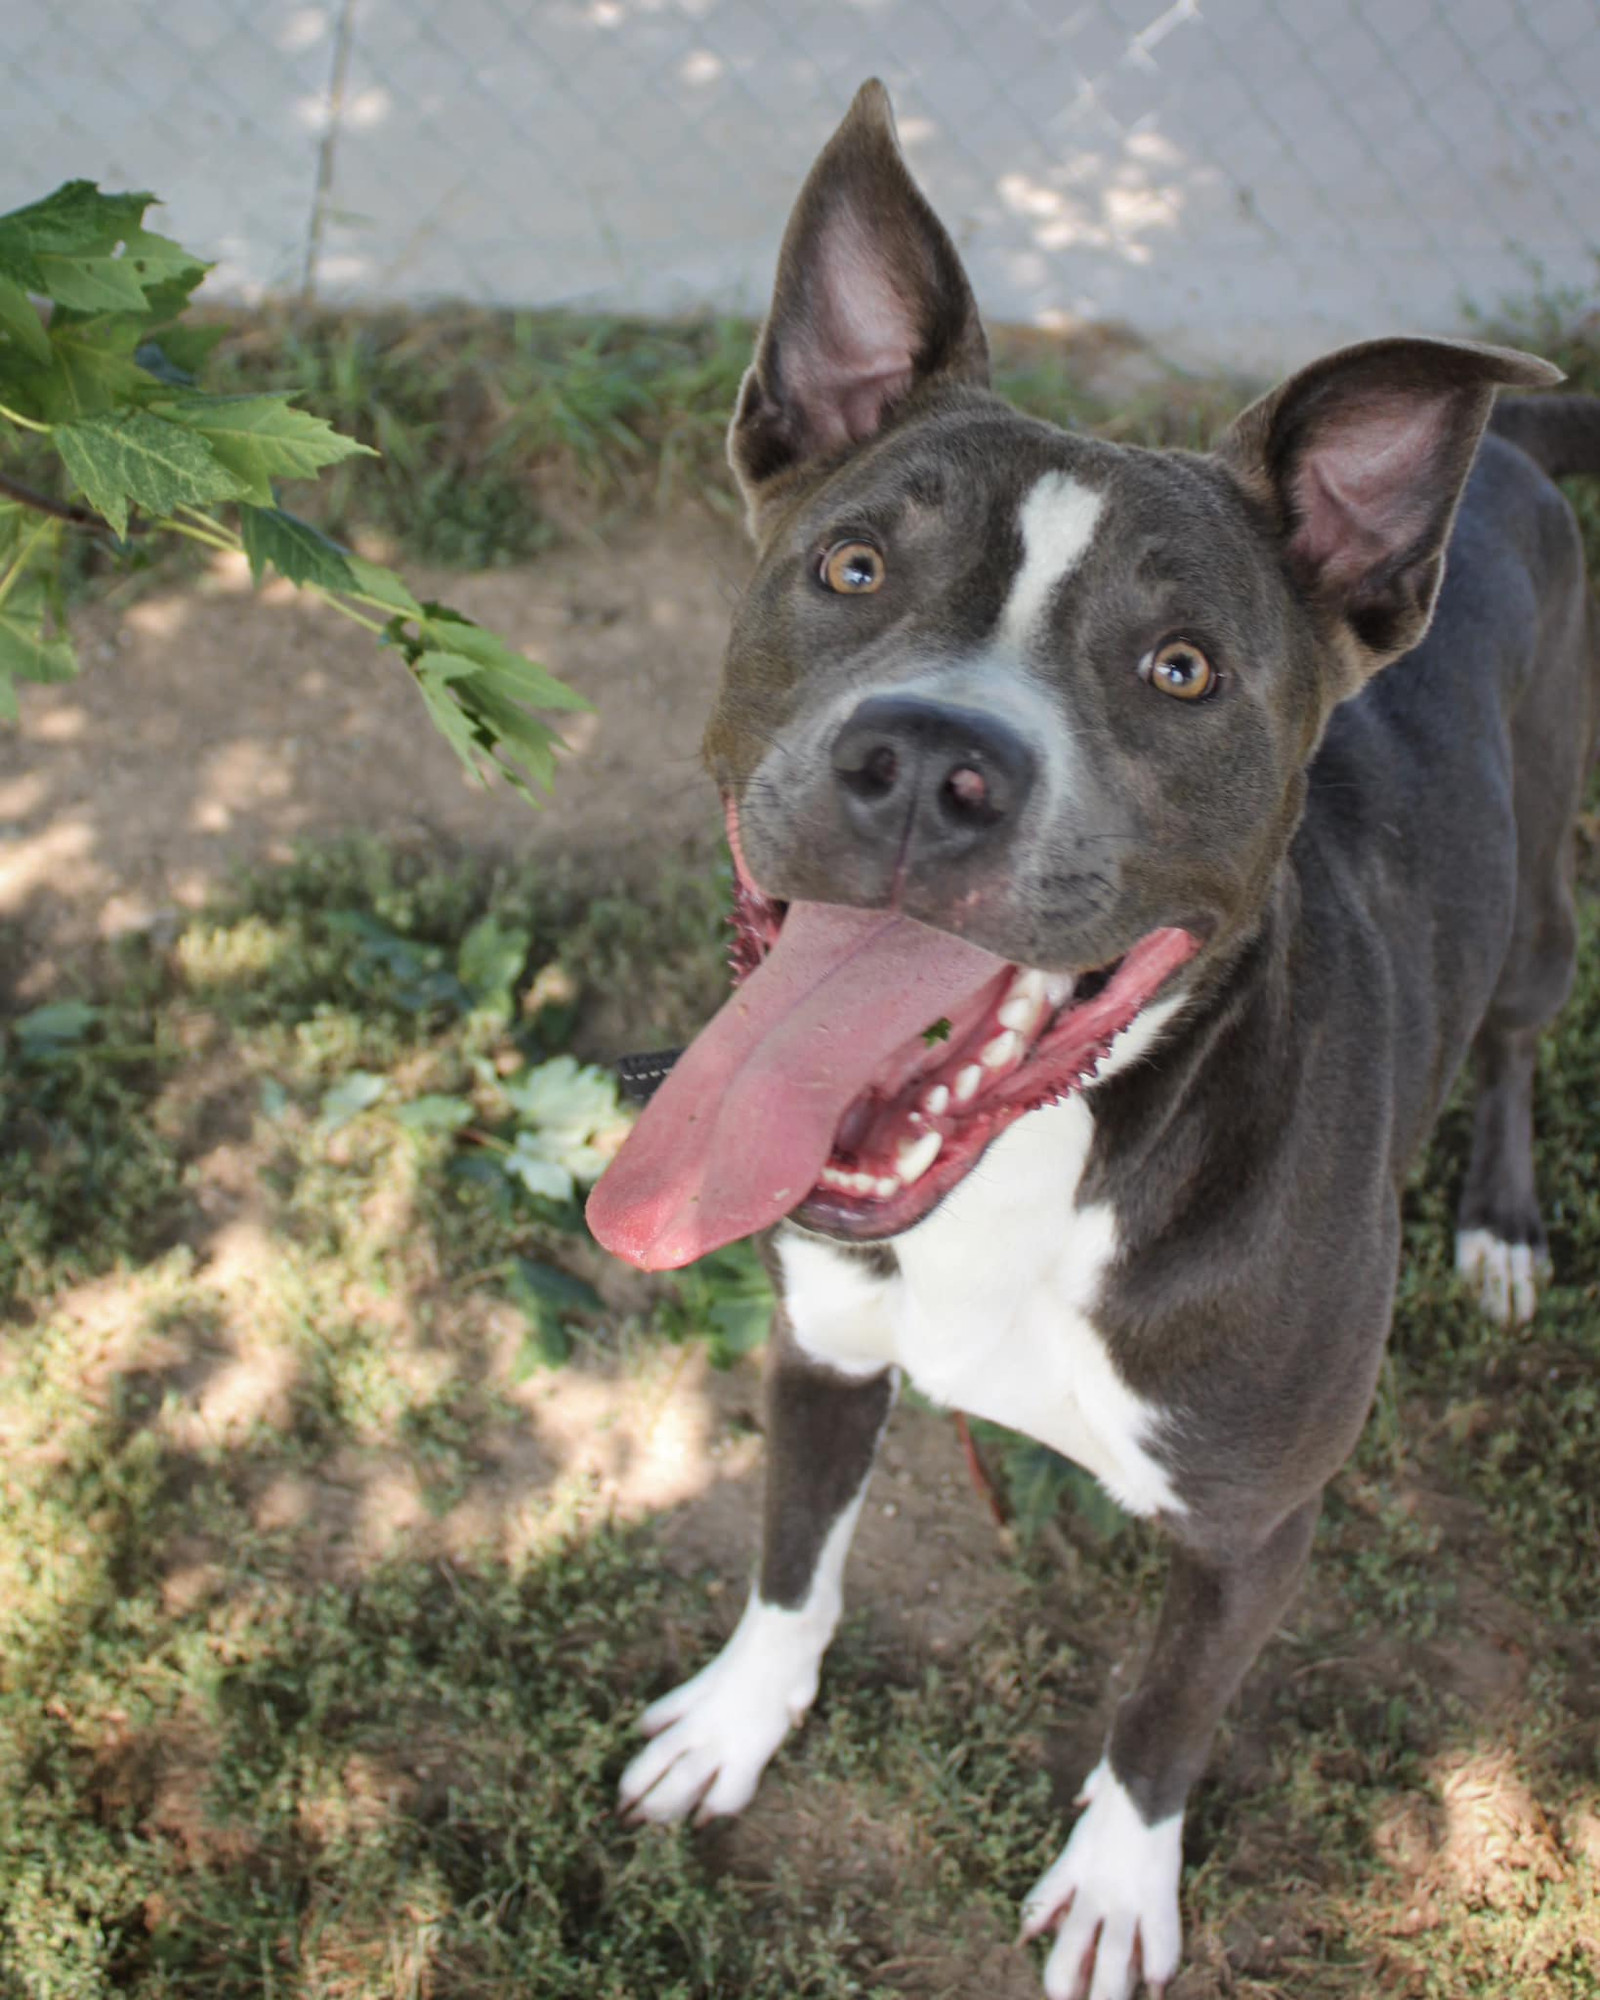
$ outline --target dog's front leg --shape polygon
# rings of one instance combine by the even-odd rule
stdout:
[[[1085,1808],[1063,1852],[1024,1901],[1023,1936],[1058,1930],[1045,1970],[1048,2000],[1129,2000],[1141,1976],[1159,1990],[1178,1968],[1181,1936],[1178,1902],[1183,1807],[1188,1791],[1204,1767],[1220,1717],[1288,1603],[1303,1571],[1320,1505],[1320,1493],[1283,1518],[1262,1541],[1221,1551],[1182,1542],[1175,1548],[1154,1646],[1138,1685],[1118,1708],[1105,1755],[1085,1784],[1080,1799]]]
[[[740,1811],[749,1802],[768,1760],[815,1700],[821,1660],[841,1613],[843,1570],[880,1436],[895,1394],[893,1370],[853,1376],[814,1363],[798,1349],[781,1306],[775,1320],[768,1365],[766,1494],[759,1571],[740,1622],[722,1652],[701,1672],[651,1705],[639,1725],[654,1738],[626,1769],[620,1785],[620,1808],[630,1816],[664,1822],[694,1815],[699,1821]]]

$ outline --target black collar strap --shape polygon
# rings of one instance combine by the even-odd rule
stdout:
[[[642,1105],[649,1101],[683,1051],[679,1049],[625,1056],[618,1059],[615,1065],[621,1094],[627,1101]]]

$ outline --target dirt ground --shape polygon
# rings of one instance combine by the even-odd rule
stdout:
[[[419,596],[439,596],[525,649],[592,701],[595,712],[563,719],[570,753],[549,811],[534,814],[506,788],[478,786],[431,727],[404,670],[360,629],[282,582],[252,593],[244,565],[222,558],[193,585],[145,580],[80,609],[73,623],[85,672],[75,684],[21,690],[21,725],[0,735],[0,924],[20,927],[23,997],[56,979],[63,950],[178,918],[241,861],[282,859],[297,839],[358,831],[411,846],[431,843],[528,857],[534,866],[559,854],[603,880],[645,878],[667,858],[708,856],[720,827],[713,796],[698,764],[698,739],[718,671],[730,603],[748,564],[741,531],[696,507],[666,523],[620,530],[604,544],[574,540],[538,568],[463,576],[406,571]]]

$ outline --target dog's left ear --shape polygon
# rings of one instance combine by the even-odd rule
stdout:
[[[912,178],[900,153],[887,91],[875,79],[862,86],[845,118],[813,166],[783,237],[773,301],[743,386],[729,436],[729,456],[753,517],[788,472],[839,454],[877,431],[911,390],[935,378],[985,385],[989,379],[987,345],[968,280],[951,240]]]
[[[1314,363],[1241,414],[1218,447],[1248,492],[1271,511],[1291,577],[1317,608],[1331,617],[1343,674],[1338,697],[1352,693],[1370,674],[1415,646],[1426,632],[1443,575],[1445,546],[1497,386],[1544,387],[1561,379],[1560,371],[1531,355],[1480,344],[1390,337],[1343,349]]]

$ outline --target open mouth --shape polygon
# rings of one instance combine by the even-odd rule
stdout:
[[[787,1217],[837,1236],[864,1241],[899,1233],[921,1219],[968,1173],[997,1134],[1027,1112],[1090,1086],[1117,1056],[1117,1043],[1201,941],[1177,926],[1150,931],[1113,962],[1066,973],[1027,968],[897,912],[803,901],[786,905],[763,894],[743,864],[735,818],[729,813],[735,864],[733,994],[666,1074],[588,1203],[589,1224],[601,1244],[645,1269],[672,1269]]]
[[[1131,1027],[1174,973],[1198,948],[1199,940],[1181,928],[1153,930],[1111,963],[1071,975],[996,961],[996,975],[955,1014],[931,1022],[897,1048],[845,1111],[814,1185],[790,1213],[800,1225],[858,1240],[872,1240],[900,1233],[925,1216],[967,1175],[1001,1130],[1035,1109],[1090,1087],[1108,1070],[1118,1037]],[[737,985],[760,965],[781,932],[787,907],[766,897],[747,877],[736,850],[732,964]]]

